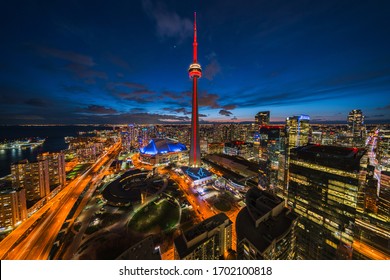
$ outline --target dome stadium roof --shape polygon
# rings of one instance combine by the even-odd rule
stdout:
[[[151,140],[148,145],[140,149],[140,153],[143,154],[153,155],[160,154],[186,151],[187,149],[185,145],[179,142],[175,142],[171,140],[167,139],[163,139],[157,138]]]

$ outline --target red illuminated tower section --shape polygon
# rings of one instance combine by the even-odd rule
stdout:
[[[194,31],[193,54],[193,63],[189,67],[188,72],[189,70],[189,75],[193,82],[192,101],[192,108],[191,131],[190,149],[189,160],[189,166],[195,166],[197,167],[201,165],[200,151],[199,130],[198,104],[198,96],[197,83],[199,78],[201,77],[202,71],[201,67],[197,59],[197,40],[196,17],[196,13],[194,13]]]

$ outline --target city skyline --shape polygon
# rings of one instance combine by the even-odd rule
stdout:
[[[196,11],[200,20],[198,42],[203,46],[199,53],[199,61],[203,66],[203,78],[199,83],[199,122],[230,122],[253,121],[253,116],[260,111],[271,111],[271,122],[283,122],[287,117],[303,114],[311,115],[311,122],[346,122],[348,111],[361,108],[366,117],[364,122],[388,122],[390,118],[389,105],[386,97],[390,87],[389,57],[387,51],[390,47],[390,26],[386,11],[390,5],[381,1],[369,2],[329,1],[322,3],[299,1],[292,3],[286,1],[249,3],[213,1],[205,3],[184,3],[176,1],[153,1],[146,0],[137,3],[117,2],[113,4],[104,1],[94,2],[42,2],[41,6],[28,3],[20,6],[10,3],[4,4],[1,32],[2,39],[0,66],[0,124],[151,123],[189,123],[191,111],[191,87],[186,73],[192,40],[192,12]]]

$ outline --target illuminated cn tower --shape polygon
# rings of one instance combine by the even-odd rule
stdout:
[[[190,148],[189,159],[189,166],[194,166],[199,167],[201,164],[200,152],[199,131],[198,105],[198,95],[197,84],[198,80],[201,76],[202,72],[201,67],[197,59],[197,40],[196,17],[196,11],[194,14],[194,30],[193,53],[193,63],[189,67],[188,72],[189,70],[189,75],[193,82],[192,99],[192,107],[191,130]]]

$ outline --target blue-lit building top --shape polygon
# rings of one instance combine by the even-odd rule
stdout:
[[[184,166],[180,168],[183,173],[190,181],[192,186],[199,186],[212,182],[212,173],[206,169],[202,167],[188,167]]]
[[[152,155],[163,154],[179,152],[187,151],[187,147],[183,144],[179,142],[175,142],[168,139],[164,139],[156,138],[151,140],[150,140],[149,144],[144,147],[140,149],[140,153],[146,155]]]

